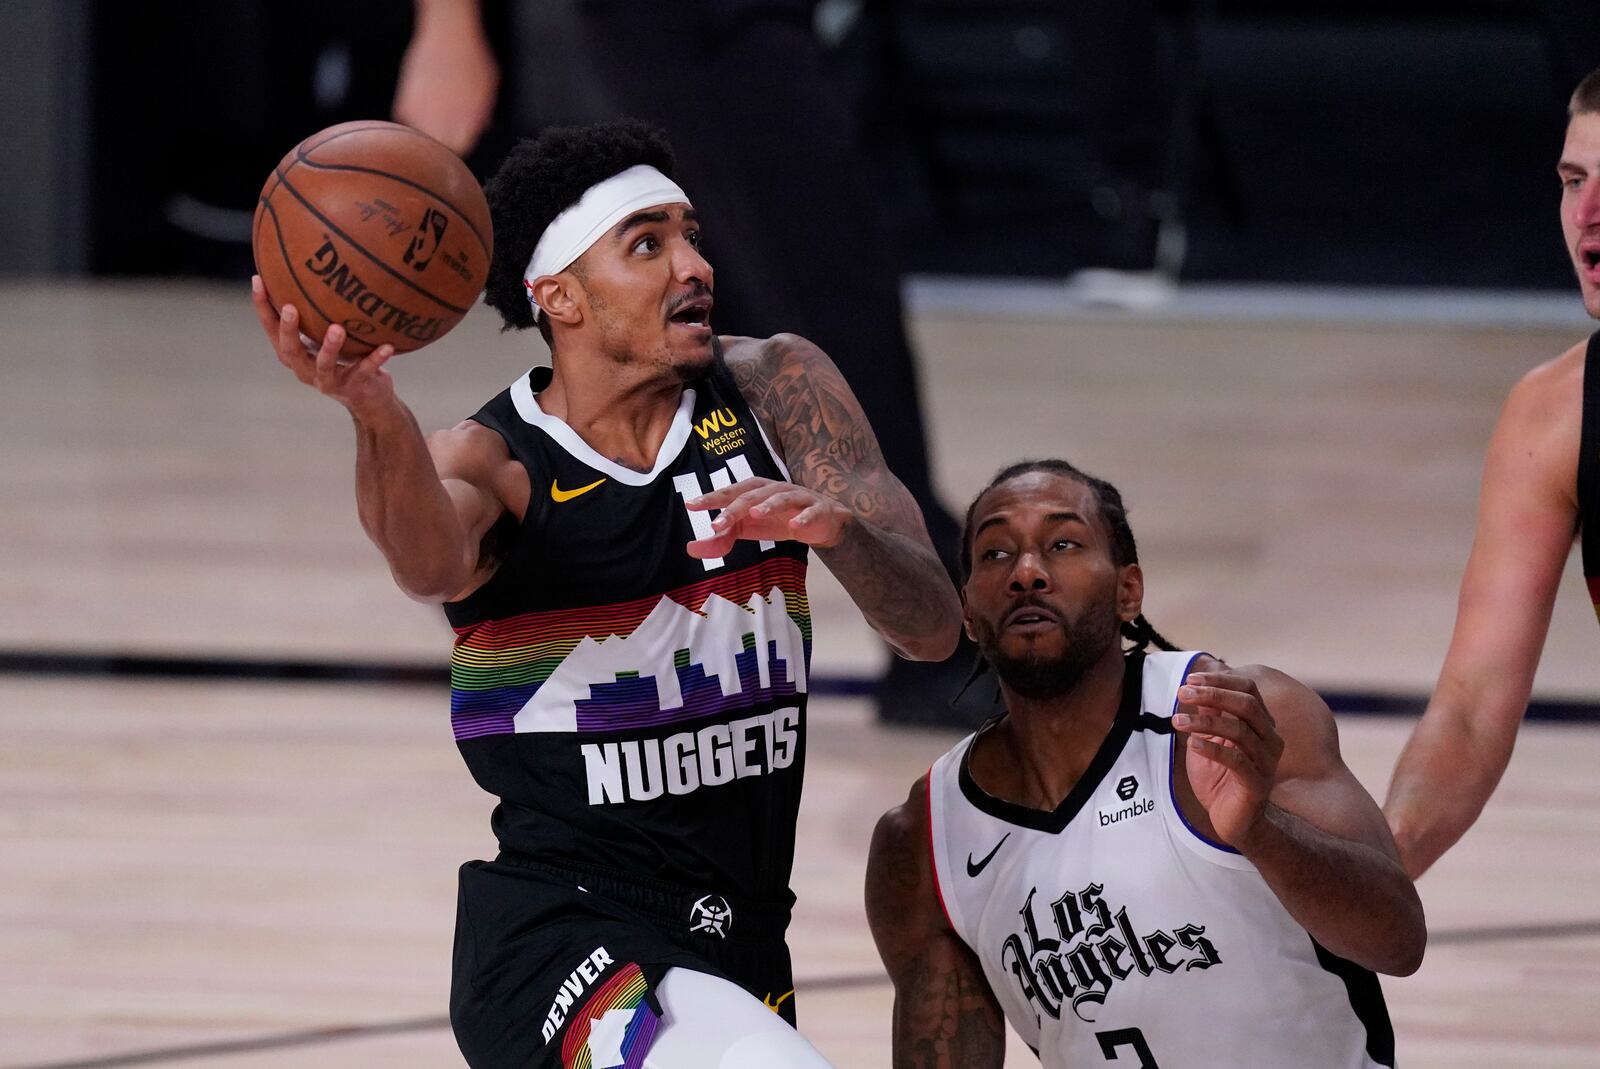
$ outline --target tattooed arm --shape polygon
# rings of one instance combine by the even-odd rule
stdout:
[[[868,621],[898,653],[912,659],[941,660],[954,650],[960,627],[960,602],[932,547],[921,513],[913,498],[886,465],[875,436],[859,404],[834,363],[817,346],[792,334],[766,339],[728,339],[723,355],[740,389],[781,453],[794,482],[747,480],[699,499],[691,508],[722,510],[713,523],[715,537],[690,544],[690,552],[703,557],[721,556],[738,538],[794,539],[810,544],[849,593]]]
[[[866,882],[866,909],[877,947],[894,985],[893,1069],[1001,1069],[1005,1054],[1004,1017],[973,953],[949,926],[937,897],[929,846],[926,775],[914,785],[906,803],[884,814],[876,827],[870,849]]]

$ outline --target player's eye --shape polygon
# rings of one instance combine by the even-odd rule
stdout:
[[[1563,188],[1570,191],[1576,191],[1581,188],[1583,181],[1582,176],[1568,176],[1562,179]]]
[[[1080,547],[1081,544],[1071,539],[1060,538],[1054,541],[1052,548],[1060,550],[1065,550]]]
[[[703,241],[700,230],[692,230],[688,232],[687,237],[689,244],[697,249],[702,247]]]
[[[655,253],[659,248],[659,243],[654,235],[647,235],[638,239],[633,248],[634,253]]]
[[[1004,559],[1010,555],[1009,551],[996,547],[991,547],[982,551],[980,555],[980,559],[985,560],[999,560]]]

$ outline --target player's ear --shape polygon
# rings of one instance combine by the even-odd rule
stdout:
[[[976,642],[977,639],[973,625],[971,611],[964,586],[956,588],[961,602],[963,632],[969,640]]]
[[[1118,615],[1121,622],[1130,622],[1141,613],[1144,588],[1142,570],[1138,564],[1134,563],[1125,566],[1119,570],[1117,598]]]
[[[581,320],[581,315],[570,275],[560,274],[542,276],[535,280],[531,288],[533,298],[548,317],[569,326],[576,326]]]

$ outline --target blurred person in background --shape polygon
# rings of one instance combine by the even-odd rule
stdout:
[[[510,55],[511,13],[505,0],[418,0],[408,5],[385,0],[280,0],[204,4],[156,0],[140,5],[99,4],[95,7],[92,103],[95,127],[89,195],[91,205],[89,267],[97,274],[185,274],[239,279],[251,274],[250,230],[257,199],[270,170],[292,146],[320,128],[355,119],[388,118],[414,126],[442,141],[484,177],[509,149],[515,130],[499,87]],[[160,107],[161,122],[148,119]]]

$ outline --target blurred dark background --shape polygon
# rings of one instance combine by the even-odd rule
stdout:
[[[1590,0],[1352,0],[1267,3],[1244,0],[825,0],[821,4],[723,0],[739,19],[803,13],[820,37],[854,119],[844,136],[857,144],[906,269],[927,273],[1061,277],[1085,267],[1162,268],[1188,279],[1539,288],[1571,285],[1557,230],[1555,165],[1571,86],[1600,60],[1600,4]],[[248,275],[248,218],[265,173],[299,137],[341,118],[386,116],[413,15],[405,0],[149,0],[6,0],[0,54],[8,71],[0,115],[8,149],[0,163],[10,210],[0,269],[6,273]],[[603,111],[571,24],[593,0],[551,0],[538,4],[486,3],[483,14],[504,73],[500,109],[469,162],[486,173],[518,134]]]

